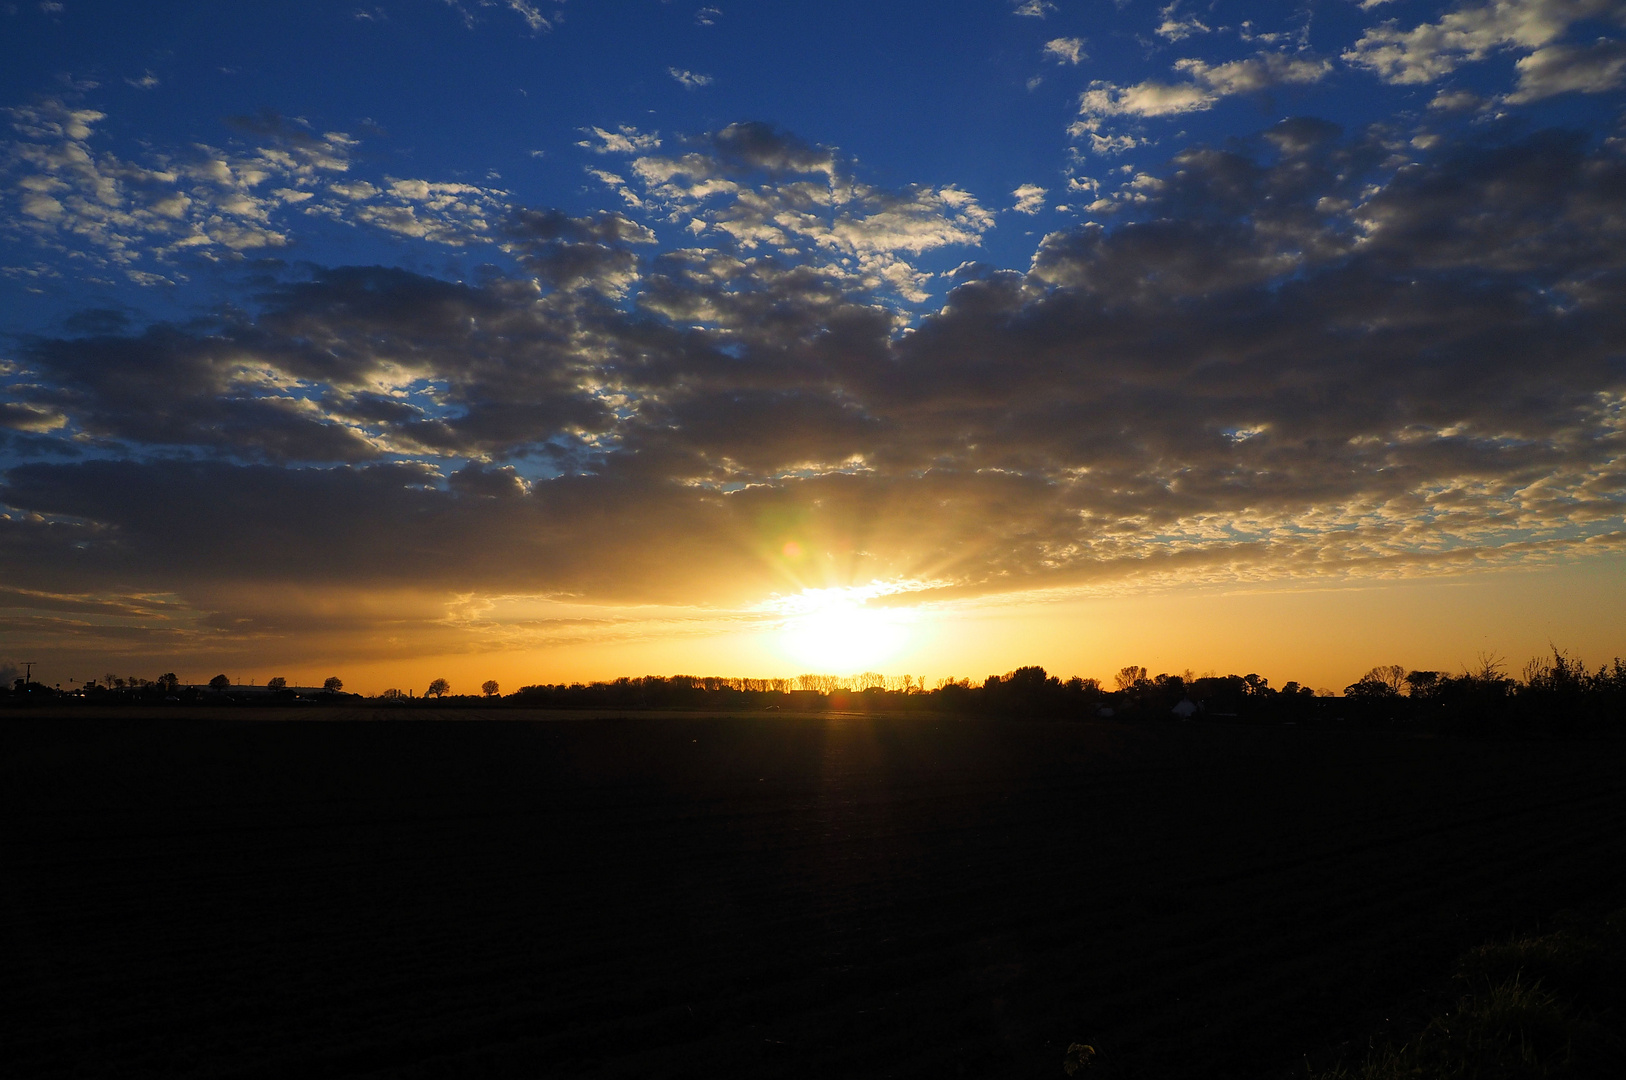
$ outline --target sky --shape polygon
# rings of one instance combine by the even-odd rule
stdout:
[[[1380,662],[1451,671],[1560,646],[1596,665],[1626,645],[1626,0],[1316,0],[1294,3],[995,0],[822,4],[673,0],[385,0],[381,3],[25,2],[0,3],[0,668],[32,661],[47,684],[128,675],[310,684],[337,673],[352,690],[545,683],[676,672],[767,677],[862,671],[976,679],[1026,663],[1104,680],[1121,667],[1247,673],[1337,690]]]

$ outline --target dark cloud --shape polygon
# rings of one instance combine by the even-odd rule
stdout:
[[[791,134],[761,122],[738,122],[721,129],[706,139],[703,145],[707,145],[721,161],[743,171],[763,170],[773,174],[789,173],[834,172],[837,168],[837,159],[832,149],[812,145]]]
[[[637,280],[638,259],[629,246],[655,243],[654,233],[619,213],[601,213],[593,217],[573,218],[556,210],[522,209],[512,216],[504,229],[510,251],[519,254],[520,263],[553,289],[572,290],[588,287],[609,295],[620,295]]]
[[[1626,170],[1617,147],[1563,131],[1447,145],[1399,163],[1384,131],[1346,135],[1323,121],[1289,120],[1244,143],[1182,152],[1110,221],[1046,235],[1025,273],[965,265],[941,308],[911,325],[837,264],[712,246],[642,255],[643,228],[620,216],[520,211],[504,233],[524,272],[460,284],[384,268],[338,268],[268,290],[254,316],[215,325],[37,341],[29,346],[20,425],[35,431],[60,414],[76,433],[122,442],[127,460],[15,466],[0,497],[19,512],[0,524],[8,561],[29,558],[60,580],[147,583],[169,573],[214,582],[272,581],[568,595],[592,599],[745,602],[775,590],[904,576],[975,592],[1147,573],[1254,575],[1400,571],[1615,543],[1626,495]],[[736,125],[712,137],[709,160],[806,174],[827,153],[758,125]],[[796,566],[778,554],[790,538],[808,553]],[[188,449],[188,461],[152,457],[164,447]]]
[[[231,451],[280,460],[358,461],[376,456],[377,451],[349,429],[328,422],[303,407],[301,399],[269,389],[257,359],[230,335],[193,332],[171,327],[155,327],[136,337],[106,336],[33,342],[25,355],[44,381],[25,390],[32,406],[65,412],[87,435],[151,446],[182,446]]]

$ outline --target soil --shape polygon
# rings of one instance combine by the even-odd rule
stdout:
[[[986,721],[925,717],[691,716],[579,719],[511,710],[424,715],[421,711],[128,710],[0,715],[0,1076],[21,1077],[1059,1077],[1069,1043],[1092,1043],[1102,1075],[1164,1078],[1285,1076],[1384,1023],[1384,1007],[1439,976],[1464,949],[1573,909],[1620,905],[1626,885],[1626,747],[1619,743],[1480,743],[1286,727]]]

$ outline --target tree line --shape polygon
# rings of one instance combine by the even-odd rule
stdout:
[[[341,679],[329,676],[320,692],[301,691],[274,677],[265,687],[243,688],[219,674],[205,686],[185,686],[170,672],[154,680],[108,676],[71,692],[76,698],[101,703],[198,702],[236,700],[272,704],[296,700],[361,703],[401,707],[492,707],[544,709],[913,712],[1008,718],[1162,720],[1380,727],[1459,735],[1582,735],[1626,733],[1626,667],[1619,658],[1592,671],[1570,654],[1554,647],[1549,655],[1530,660],[1516,679],[1500,658],[1483,654],[1472,667],[1456,674],[1391,665],[1376,666],[1338,695],[1289,682],[1277,689],[1259,675],[1156,674],[1137,664],[1120,668],[1110,688],[1093,678],[1060,679],[1039,666],[1026,666],[973,683],[970,679],[944,679],[931,686],[920,676],[887,676],[872,672],[846,677],[813,674],[772,679],[654,675],[584,683],[528,685],[504,696],[496,680],[485,680],[477,694],[455,695],[447,678],[432,679],[423,695],[391,688],[370,699],[344,693]],[[67,697],[67,693],[18,679],[7,696],[13,702]]]
[[[685,709],[889,712],[925,712],[984,717],[1219,722],[1370,727],[1478,736],[1626,734],[1626,667],[1619,658],[1592,671],[1575,657],[1555,647],[1549,656],[1531,659],[1518,678],[1508,675],[1500,657],[1484,655],[1461,673],[1406,669],[1400,665],[1376,666],[1338,695],[1290,681],[1278,688],[1260,675],[1149,674],[1143,665],[1121,667],[1110,688],[1093,678],[1060,679],[1039,666],[1026,666],[973,683],[970,679],[945,679],[930,687],[923,677],[868,674],[846,678],[810,674],[791,679],[666,676],[629,677],[585,683],[531,685],[504,696],[489,682],[480,697],[441,694],[436,702],[445,706],[498,704],[521,708],[605,710]]]

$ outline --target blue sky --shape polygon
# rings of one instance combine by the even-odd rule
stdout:
[[[902,605],[1154,583],[1410,577],[1618,556],[1622,526],[1621,163],[1626,4],[1612,0],[1181,2],[752,3],[390,0],[376,4],[63,3],[0,4],[0,368],[5,557],[36,568],[8,633],[86,649],[282,648],[314,626],[365,651],[377,628],[310,611],[275,625],[243,595],[282,581],[339,581],[363,594],[420,589],[418,634],[441,649],[546,648],[564,624],[624,627],[629,603],[771,621],[773,598],[838,588]],[[447,630],[446,596],[586,604],[591,611]],[[326,508],[323,527],[197,511],[220,488]],[[429,517],[440,532],[415,553],[391,546],[406,521]],[[94,631],[58,614],[97,610]],[[132,493],[174,508],[152,518]],[[601,527],[648,543],[603,543]]]
[[[1126,171],[1157,170],[1184,146],[1246,138],[1286,115],[1313,115],[1353,129],[1374,123],[1433,132],[1494,121],[1474,109],[1452,117],[1428,106],[1444,89],[1492,100],[1518,82],[1517,63],[1534,52],[1487,30],[1484,51],[1441,49],[1443,75],[1413,82],[1383,77],[1356,54],[1363,35],[1390,22],[1414,33],[1443,14],[1439,4],[1156,4],[1106,0],[1028,7],[997,2],[786,5],[661,3],[543,5],[417,0],[376,5],[292,4],[252,8],[199,4],[10,4],[2,95],[13,106],[50,98],[103,114],[86,145],[134,164],[183,157],[200,145],[225,151],[257,142],[241,119],[277,117],[291,130],[346,135],[346,177],[401,177],[500,189],[513,204],[555,206],[579,215],[620,202],[584,171],[606,163],[578,145],[591,127],[682,137],[753,119],[842,153],[863,180],[885,188],[953,184],[998,216],[974,245],[950,244],[920,254],[921,265],[941,272],[970,257],[1024,270],[1040,235],[1088,218],[1088,198],[1068,181],[1118,187]],[[1301,71],[1254,76],[1257,88],[1218,92],[1201,107],[1156,115],[1088,116],[1079,101],[1089,87],[1201,86],[1182,65],[1256,64],[1261,56],[1299,63]],[[319,228],[308,219],[289,232],[277,256],[325,263],[363,261],[468,267],[491,252],[414,249],[365,230]],[[1568,92],[1527,103],[1508,124],[1607,126],[1618,104],[1614,94]],[[1547,4],[1569,17],[1559,43],[1620,33],[1609,4]],[[82,281],[71,296],[25,306],[19,330],[82,302]],[[1014,215],[1012,192],[1026,184],[1047,189],[1039,213]],[[156,298],[120,284],[100,295],[144,310]],[[8,262],[51,261],[8,236]]]

